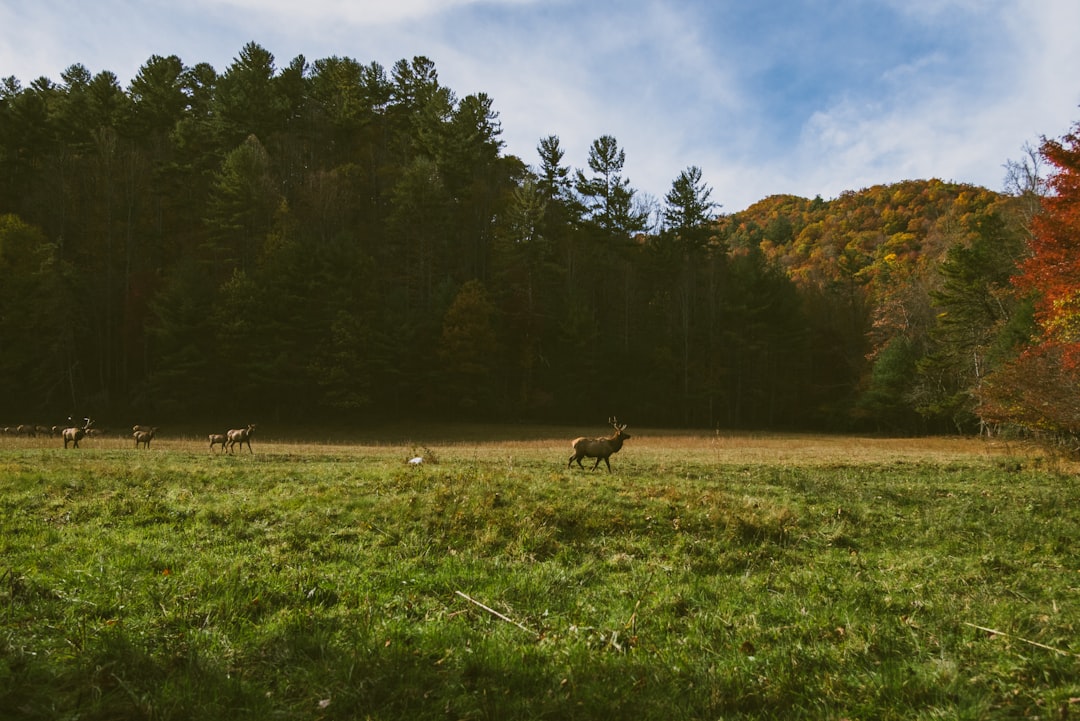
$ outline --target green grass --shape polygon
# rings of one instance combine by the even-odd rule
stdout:
[[[699,437],[655,433],[633,438],[612,461],[614,473],[566,470],[566,439],[370,443],[309,445],[254,439],[255,455],[210,455],[201,440],[155,440],[152,450],[135,451],[126,440],[88,439],[77,452],[50,441],[0,440],[0,708],[14,718],[37,719],[594,719],[915,719],[1064,718],[1080,714],[1080,489],[1075,476],[972,444],[941,451],[933,442]],[[433,462],[413,468],[403,460],[419,452]]]

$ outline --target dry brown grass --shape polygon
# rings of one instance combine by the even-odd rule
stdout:
[[[847,435],[688,431],[665,429],[631,428],[632,437],[615,459],[624,464],[646,464],[659,457],[680,454],[688,461],[739,464],[827,465],[832,464],[875,464],[899,462],[949,463],[983,457],[1041,456],[1035,449],[1013,443],[962,436],[902,438]],[[281,433],[263,429],[252,438],[254,454],[402,458],[422,454],[442,461],[515,457],[533,461],[547,458],[564,463],[570,452],[570,440],[579,435],[605,435],[606,428],[464,424],[460,425],[390,425],[378,429],[313,431],[295,428]],[[77,452],[130,449],[132,453],[176,452],[211,453],[205,434],[173,434],[163,431],[149,449],[135,449],[133,438],[117,433],[83,439]],[[31,448],[63,448],[62,439],[0,437],[0,449]]]
[[[681,436],[661,437],[654,442],[652,438],[643,438],[641,445],[647,448],[672,450],[683,449],[696,455],[705,455],[719,462],[734,463],[813,465],[843,463],[858,464],[909,461],[946,463],[981,456],[1009,455],[1017,449],[1000,442],[960,436],[941,437],[895,438],[860,436],[810,434],[784,434],[720,433],[707,437]]]
[[[872,437],[811,434],[718,433],[641,429],[636,432],[614,459],[627,463],[681,453],[689,461],[731,464],[771,464],[800,465],[917,462],[945,463],[989,456],[1006,456],[1031,450],[996,441],[959,437],[882,438]],[[547,433],[531,439],[510,439],[482,442],[458,441],[427,444],[446,457],[481,453],[500,455],[519,453],[525,456],[548,454],[557,459],[569,454],[572,433],[559,434]]]

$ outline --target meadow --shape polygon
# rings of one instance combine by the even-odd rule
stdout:
[[[672,432],[629,428],[634,437],[611,460],[613,473],[565,468],[575,428],[465,427],[387,429],[296,439],[261,431],[252,439],[254,453],[210,453],[204,436],[164,435],[138,451],[129,437],[92,437],[65,451],[60,440],[0,438],[0,717],[26,719],[1053,719],[1080,718],[1080,486],[1073,468],[1016,445],[964,438],[901,439]]]

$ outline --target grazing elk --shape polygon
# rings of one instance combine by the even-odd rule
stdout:
[[[611,472],[609,457],[620,450],[625,440],[631,438],[630,434],[625,433],[626,424],[619,424],[613,416],[609,421],[615,431],[613,435],[607,437],[593,438],[579,437],[572,441],[574,452],[568,462],[568,469],[576,461],[580,467],[584,468],[581,462],[582,458],[596,458],[592,471],[597,468],[602,459],[607,466],[608,471]]]
[[[71,427],[63,429],[61,433],[64,443],[64,449],[68,447],[70,441],[74,448],[78,448],[80,440],[86,435],[90,428],[92,422],[89,418],[85,418],[83,427]]]
[[[215,445],[220,445],[224,453],[226,450],[226,445],[228,441],[228,438],[226,434],[209,434],[210,451],[213,452]]]
[[[255,424],[249,424],[245,429],[232,429],[227,432],[228,451],[232,453],[235,445],[239,443],[242,449],[244,444],[247,444],[249,451],[253,453],[250,443],[250,439],[255,429]]]
[[[151,442],[155,436],[158,427],[137,426],[134,429],[144,428],[146,430],[135,430],[133,434],[135,442],[135,447],[138,448],[143,445],[148,449]]]

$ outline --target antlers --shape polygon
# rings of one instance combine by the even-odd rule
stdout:
[[[612,416],[613,417],[609,417],[609,423],[615,430],[620,432],[624,430],[627,426],[627,424],[618,424],[616,417]]]

